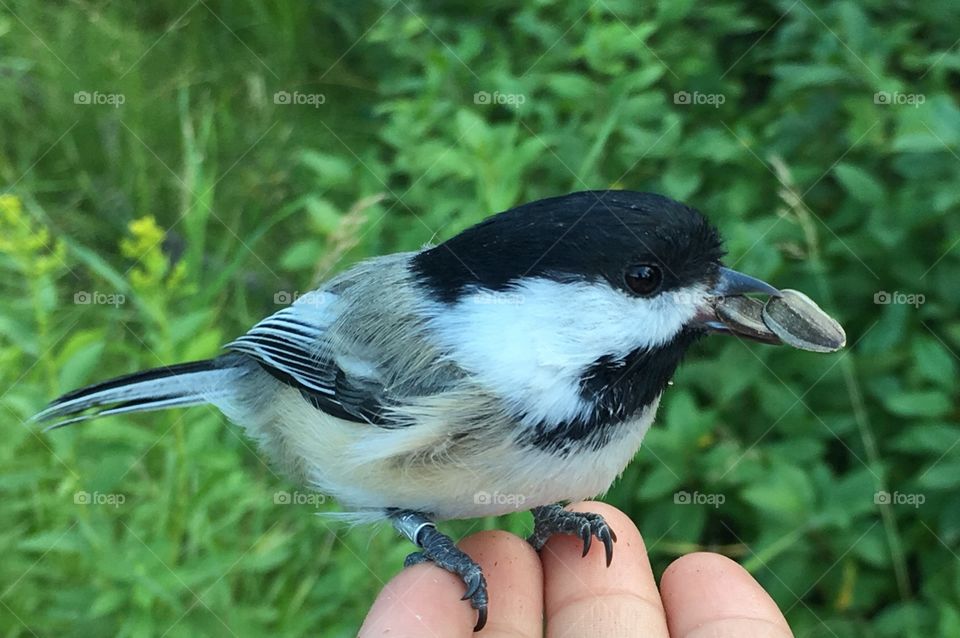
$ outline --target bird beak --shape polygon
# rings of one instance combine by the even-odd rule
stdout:
[[[753,293],[758,293],[773,296],[781,296],[780,290],[761,280],[725,267],[720,267],[720,277],[710,293],[716,298]]]
[[[719,277],[713,287],[704,305],[699,308],[695,321],[707,331],[734,335],[766,343],[775,344],[781,343],[780,339],[764,325],[761,314],[763,306],[761,302],[745,295],[753,293],[779,297],[781,293],[777,288],[759,279],[722,266],[719,271]]]

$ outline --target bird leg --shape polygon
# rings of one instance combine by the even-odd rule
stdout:
[[[579,536],[583,542],[583,556],[587,556],[594,536],[604,544],[607,567],[611,564],[613,552],[613,544],[617,539],[616,535],[601,515],[593,513],[568,511],[558,504],[552,504],[531,509],[534,519],[534,532],[527,540],[537,551],[541,550],[552,535],[562,534]]]
[[[435,523],[422,513],[408,510],[399,510],[389,513],[395,529],[421,549],[411,554],[404,561],[405,567],[429,561],[441,568],[457,575],[462,579],[467,589],[461,600],[469,600],[471,605],[478,613],[478,619],[473,631],[479,631],[486,624],[488,599],[486,582],[479,565],[453,543],[452,539],[437,530]]]

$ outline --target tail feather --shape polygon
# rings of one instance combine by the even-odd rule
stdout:
[[[231,390],[230,380],[235,379],[236,368],[231,364],[232,358],[222,357],[217,359],[192,362],[148,370],[115,378],[67,393],[52,402],[42,411],[33,417],[34,422],[58,420],[46,429],[54,429],[96,417],[201,404],[229,394]]]

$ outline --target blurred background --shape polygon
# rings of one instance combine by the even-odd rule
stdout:
[[[691,0],[486,3],[416,1],[259,3],[251,0],[131,3],[0,1],[0,343],[0,631],[5,636],[353,635],[382,583],[398,571],[410,547],[387,528],[344,529],[312,514],[337,508],[277,475],[215,410],[202,408],[110,419],[45,435],[24,421],[54,395],[104,377],[217,354],[220,345],[357,259],[445,239],[491,213],[525,201],[593,187],[659,191],[703,210],[726,234],[729,265],[812,296],[847,327],[850,348],[831,356],[716,339],[697,346],[666,395],[656,427],[607,500],[628,512],[646,536],[656,574],[680,554],[703,549],[731,555],[769,588],[799,636],[960,636],[960,426],[957,421],[960,247],[960,56],[958,3]],[[443,525],[455,537],[496,525],[524,535],[533,526],[527,514]]]

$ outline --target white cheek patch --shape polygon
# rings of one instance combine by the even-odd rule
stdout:
[[[467,294],[452,306],[437,305],[429,310],[430,322],[440,343],[457,363],[504,400],[515,414],[524,414],[524,424],[556,423],[585,416],[592,406],[580,396],[580,379],[585,370],[601,357],[622,358],[635,349],[655,348],[673,339],[694,316],[698,305],[707,295],[706,287],[696,286],[646,299],[631,296],[603,282],[583,282],[563,283],[543,278],[532,278],[502,293],[481,289]]]

